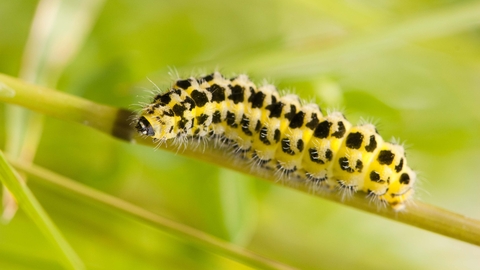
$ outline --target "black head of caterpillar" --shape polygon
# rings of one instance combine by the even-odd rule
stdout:
[[[276,170],[282,177],[299,179],[321,187],[341,189],[345,193],[363,191],[374,201],[388,204],[395,210],[402,210],[414,193],[415,173],[408,167],[403,147],[397,144],[385,142],[372,124],[353,126],[339,111],[324,116],[316,104],[302,105],[298,97],[294,95],[281,96],[273,85],[255,86],[245,74],[229,79],[224,78],[219,72],[204,77],[179,80],[167,92],[156,95],[153,102],[143,108],[136,122],[136,129],[142,134],[161,142],[171,139],[183,141],[195,138],[214,138],[230,147],[235,148],[235,152],[253,161],[254,166],[269,170]]]

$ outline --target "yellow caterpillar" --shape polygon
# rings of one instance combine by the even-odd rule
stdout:
[[[384,141],[372,124],[352,126],[339,111],[324,116],[317,104],[302,105],[297,95],[288,95],[280,96],[273,85],[255,86],[245,74],[227,80],[219,72],[207,76],[176,81],[170,90],[155,97],[152,103],[143,108],[136,121],[136,127],[139,133],[161,142],[171,139],[182,142],[192,139],[216,138],[245,157],[253,160],[255,165],[264,169],[276,171],[283,178],[293,178],[329,189],[340,189],[346,193],[360,191],[366,192],[372,200],[383,203],[387,203],[396,211],[402,210],[414,192],[413,186],[417,175],[408,167],[403,147],[397,144]]]

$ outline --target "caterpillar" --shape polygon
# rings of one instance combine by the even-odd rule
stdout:
[[[156,95],[151,103],[144,107],[136,118],[135,127],[139,133],[161,143],[171,139],[180,142],[214,139],[234,150],[233,152],[249,160],[259,168],[275,171],[279,178],[296,179],[330,190],[336,189],[348,194],[359,191],[365,192],[372,201],[390,205],[393,210],[398,211],[403,210],[414,193],[415,172],[408,167],[404,148],[397,143],[384,141],[373,124],[352,125],[341,112],[334,112],[325,116],[317,104],[302,104],[298,96],[291,94],[281,96],[274,86],[268,84],[258,87],[244,74],[227,80],[218,71],[206,76],[177,80],[168,91]]]

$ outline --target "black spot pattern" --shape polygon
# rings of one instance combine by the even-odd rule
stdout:
[[[248,101],[252,104],[252,108],[262,108],[264,100],[266,96],[263,92],[259,91],[260,92],[255,93],[249,97]]]
[[[290,105],[290,111],[283,116],[290,121],[291,121],[296,114],[296,110],[297,110],[295,105],[291,104],[293,105]]]
[[[263,127],[260,131],[259,135],[260,141],[264,143],[265,145],[269,145],[271,144],[267,137],[268,135],[268,131],[267,127]]]
[[[410,177],[407,173],[403,173],[400,177],[400,183],[404,185],[408,185],[410,182]]]
[[[370,138],[369,144],[365,146],[366,151],[369,152],[373,152],[377,147],[377,143],[374,135],[371,135]]]
[[[236,86],[229,86],[232,92],[231,95],[228,96],[228,99],[232,100],[235,103],[233,104],[237,104],[244,101],[244,88],[238,85],[234,85]]]
[[[340,139],[345,135],[346,131],[346,129],[344,124],[341,120],[339,123],[338,121],[338,130],[333,133],[332,134],[333,137]]]
[[[395,170],[398,174],[403,168],[404,160],[402,157],[398,165],[395,166]]]
[[[201,114],[200,116],[197,116],[197,122],[199,125],[203,125],[206,121],[207,119],[208,121],[209,116],[205,114]]]
[[[378,161],[381,165],[388,165],[392,164],[393,160],[395,156],[390,150],[381,150],[379,154],[377,159]]]
[[[296,114],[295,115],[292,119],[289,126],[291,128],[298,128],[302,127],[304,121],[305,115],[305,113],[301,111]]]
[[[324,122],[323,120],[320,124],[319,123],[315,129],[313,136],[318,137],[316,138],[324,139],[328,137],[332,123],[326,120]]]
[[[319,120],[316,113],[312,113],[311,118],[311,119],[306,125],[306,127],[312,130],[316,130],[315,129],[317,126],[319,122]]]
[[[212,93],[212,101],[215,102],[219,103],[223,101],[225,101],[225,89],[216,84],[211,85],[213,86],[207,88],[206,90]]]
[[[229,125],[231,127],[236,128],[238,125],[235,123],[236,117],[235,113],[233,112],[228,111],[227,114],[226,121],[227,125]]]
[[[188,109],[184,108],[186,107],[178,104],[175,104],[172,109],[176,116],[183,116],[184,112]]]
[[[212,119],[212,123],[216,124],[221,123],[221,113],[219,111],[215,111],[213,114]]]
[[[176,86],[177,86],[185,90],[189,88],[191,85],[190,81],[188,80],[179,80],[176,82]]]
[[[208,98],[206,94],[206,93],[198,91],[199,90],[193,90],[191,94],[192,97],[195,102],[195,104],[199,107],[203,107],[208,102]]]
[[[304,148],[304,143],[302,139],[299,139],[297,142],[297,149],[300,151],[298,152],[302,152]]]
[[[363,141],[364,136],[363,134],[359,132],[354,132],[356,133],[350,133],[347,137],[346,142],[346,146],[349,148],[354,149],[358,149],[360,148]]]
[[[281,103],[283,102],[278,102],[266,106],[266,110],[270,111],[269,117],[272,118],[278,118],[281,116],[282,110],[285,104]]]

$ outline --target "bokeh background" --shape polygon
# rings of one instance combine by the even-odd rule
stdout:
[[[112,106],[137,109],[139,103],[148,101],[155,87],[150,80],[164,90],[176,76],[198,75],[218,70],[228,76],[246,72],[259,84],[265,79],[310,101],[316,101],[325,109],[341,109],[354,124],[362,119],[375,123],[385,139],[397,138],[407,146],[409,163],[419,174],[417,199],[480,220],[480,1],[430,0],[347,1],[330,0],[162,1],[4,0],[0,2],[0,72]],[[47,117],[32,123],[24,120],[22,112],[0,103],[0,148],[15,153],[23,144],[11,135],[14,130],[38,140],[33,162],[75,180],[279,261],[303,269],[479,269],[480,251],[477,247],[350,208],[177,154],[122,142],[84,126]],[[29,179],[29,186],[89,269],[249,269],[244,265],[197,248],[156,228],[131,219],[95,203]],[[60,269],[59,255],[24,212],[18,211],[8,224],[0,225],[0,269]]]

